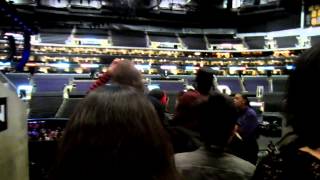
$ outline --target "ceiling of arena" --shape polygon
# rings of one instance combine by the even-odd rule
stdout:
[[[183,27],[188,28],[236,28],[247,24],[253,21],[262,21],[275,19],[288,16],[288,14],[298,14],[300,10],[299,0],[217,0],[12,0],[0,1],[0,7],[5,7],[6,11],[2,12],[3,15],[8,16],[8,10],[30,26],[41,31],[41,29],[48,29],[71,28],[75,26],[79,28],[92,29],[128,28],[128,26],[153,26],[171,28]],[[0,27],[12,27],[17,25],[8,17],[1,20]]]

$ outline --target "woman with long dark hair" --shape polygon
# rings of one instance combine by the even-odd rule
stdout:
[[[125,179],[154,180],[172,180],[177,179],[173,156],[173,151],[168,139],[166,132],[162,126],[152,105],[143,94],[129,87],[122,87],[115,85],[99,88],[91,93],[80,103],[68,122],[65,132],[61,141],[56,165],[51,174],[51,180],[68,180],[75,179],[79,180],[98,179]]]

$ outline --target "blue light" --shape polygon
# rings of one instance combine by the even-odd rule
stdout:
[[[150,91],[154,89],[160,89],[160,85],[158,84],[149,84],[148,87],[149,92]]]
[[[191,66],[186,66],[185,69],[187,71],[191,71],[199,69],[199,67]]]
[[[12,64],[9,62],[0,62],[0,66],[10,66]]]
[[[295,68],[295,66],[293,65],[286,65],[286,69],[289,70],[294,70]]]
[[[148,70],[152,67],[150,65],[146,65],[139,64],[135,65],[135,68],[139,70]]]

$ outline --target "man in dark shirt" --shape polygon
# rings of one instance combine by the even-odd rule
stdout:
[[[255,111],[250,106],[248,98],[244,95],[240,94],[236,94],[234,97],[234,103],[237,108],[239,116],[237,123],[236,130],[239,136],[235,137],[231,147],[233,153],[242,158],[256,165],[258,150],[259,150],[258,145],[256,139],[257,139],[258,131],[258,125],[259,125],[257,116]]]

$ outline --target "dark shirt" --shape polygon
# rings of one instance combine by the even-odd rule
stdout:
[[[179,172],[183,175],[186,180],[232,180],[246,180],[251,178],[255,170],[255,166],[250,163],[235,156],[221,151],[208,150],[208,149],[204,147],[200,147],[199,149],[193,152],[184,153],[180,153],[175,155],[176,166]]]
[[[286,180],[295,179],[316,180],[320,180],[320,160],[313,156],[296,148],[290,149],[285,149],[278,152],[271,152],[269,155],[262,159],[258,166],[254,175],[253,180]]]
[[[257,128],[259,123],[258,122],[257,114],[256,113],[252,108],[248,107],[241,112],[237,122],[240,127],[240,133],[239,131],[240,136],[244,139],[255,137]]]

